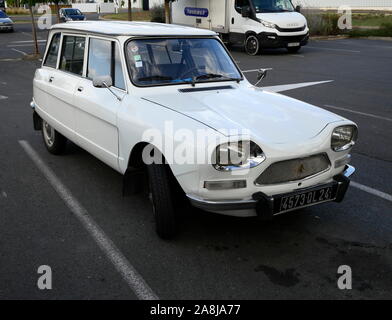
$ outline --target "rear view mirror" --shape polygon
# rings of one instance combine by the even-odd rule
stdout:
[[[98,76],[93,78],[93,86],[97,88],[106,88],[110,91],[112,95],[116,97],[118,101],[122,101],[122,98],[111,89],[112,85],[113,87],[113,82],[111,76]]]
[[[242,17],[247,18],[249,18],[251,14],[250,7],[248,6],[244,6],[243,8],[242,6],[241,13]]]
[[[113,85],[112,78],[109,76],[98,76],[93,78],[93,86],[99,88],[108,88],[112,86]]]
[[[267,76],[267,72],[270,70],[273,70],[270,68],[266,69],[259,69],[257,75],[257,81],[255,85],[256,86]]]
[[[301,6],[299,5],[295,7],[295,11],[299,13],[301,12]]]

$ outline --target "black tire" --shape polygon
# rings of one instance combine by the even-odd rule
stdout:
[[[246,38],[245,43],[245,50],[248,55],[253,56],[254,56],[260,53],[261,50],[260,41],[256,35],[250,35]]]
[[[149,185],[156,229],[157,235],[163,239],[171,239],[177,234],[177,228],[175,206],[172,188],[171,187],[171,178],[170,168],[165,164],[153,164],[147,165],[147,169],[149,181]]]
[[[43,139],[45,146],[50,153],[55,155],[59,155],[63,153],[65,151],[67,140],[64,136],[59,133],[53,128],[44,120],[42,120],[42,133]]]
[[[297,46],[299,47],[288,47],[287,49],[289,53],[296,53],[300,51],[301,47],[302,46]]]

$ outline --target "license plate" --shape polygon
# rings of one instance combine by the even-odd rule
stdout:
[[[324,202],[333,201],[336,197],[337,187],[331,184],[331,185],[305,191],[278,196],[275,198],[274,205],[274,214],[282,213],[288,211],[300,208],[314,205],[320,203]]]
[[[286,46],[291,47],[296,47],[300,46],[300,43],[288,43],[288,45]]]

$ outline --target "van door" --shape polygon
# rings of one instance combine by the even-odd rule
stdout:
[[[86,77],[79,81],[75,95],[76,129],[77,143],[82,147],[113,168],[118,170],[118,140],[117,115],[118,111],[121,106],[121,101],[116,98],[115,95],[106,88],[97,88],[93,86],[92,78],[99,76],[111,76],[113,81],[113,85],[110,89],[119,97],[123,97],[126,91],[123,68],[121,63],[119,45],[116,41],[101,38],[89,37],[88,60],[86,73]]]
[[[231,11],[230,26],[230,43],[239,43],[243,44],[245,40],[245,34],[246,30],[244,29],[249,22],[249,18],[242,17],[242,8],[250,6],[249,0],[231,0],[231,6],[230,13]]]

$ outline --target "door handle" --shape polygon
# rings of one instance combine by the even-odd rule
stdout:
[[[49,77],[49,82],[52,83],[54,79],[54,77],[52,76]]]
[[[83,87],[79,87],[76,89],[80,92],[82,92],[84,88]]]

